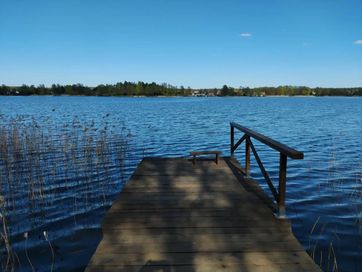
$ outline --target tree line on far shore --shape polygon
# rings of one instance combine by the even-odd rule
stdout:
[[[291,86],[263,87],[253,88],[245,87],[235,88],[225,85],[221,88],[203,89],[193,89],[189,87],[177,87],[165,83],[163,84],[139,82],[137,83],[124,81],[114,84],[102,84],[95,87],[89,87],[81,84],[65,85],[54,84],[49,87],[42,85],[36,86],[32,85],[12,86],[0,85],[0,95],[17,95],[21,96],[34,95],[53,95],[57,96],[66,95],[95,96],[275,96],[298,96],[302,95],[307,96],[362,96],[362,87],[356,88],[311,88],[303,86]]]

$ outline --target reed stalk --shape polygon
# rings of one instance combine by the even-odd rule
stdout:
[[[25,233],[36,231],[43,232],[43,228],[56,220],[48,211],[52,211],[55,215],[64,214],[74,216],[74,227],[78,223],[77,216],[90,214],[101,206],[111,202],[111,198],[124,180],[124,162],[127,156],[126,152],[129,141],[122,126],[116,131],[110,130],[106,116],[101,129],[93,122],[89,123],[76,118],[67,123],[58,125],[50,120],[41,124],[35,120],[20,116],[9,119],[0,114],[0,193],[1,211],[0,230],[1,236],[0,245],[1,265],[3,271],[11,271],[21,262],[16,260],[18,252],[20,260],[30,264],[31,270],[35,271],[38,264],[31,262],[29,256],[33,254],[33,244],[28,241],[28,236],[25,240],[15,242],[16,250],[15,252],[11,241],[20,228]],[[47,235],[48,231],[55,231],[62,226],[55,224],[52,229],[47,229],[43,235],[52,252],[52,258],[51,271],[56,265],[57,259],[55,258],[54,249]],[[6,215],[9,211],[14,215],[8,219]],[[94,220],[89,215],[89,221]],[[12,221],[13,217],[19,221]]]

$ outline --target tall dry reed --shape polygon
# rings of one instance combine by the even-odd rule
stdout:
[[[11,271],[21,263],[32,271],[36,270],[36,264],[32,261],[31,247],[34,242],[34,232],[46,233],[46,239],[41,243],[52,245],[51,232],[55,230],[50,225],[61,217],[73,217],[76,225],[77,218],[90,211],[101,208],[109,204],[124,180],[124,168],[130,140],[129,133],[123,124],[118,124],[117,129],[110,129],[106,116],[97,123],[93,121],[85,122],[77,118],[61,125],[51,121],[41,122],[27,117],[19,116],[10,119],[0,115],[0,211],[1,221],[0,236],[0,259],[2,271]],[[57,259],[52,249],[52,269],[56,270]],[[24,256],[24,261],[19,261],[18,252],[21,260],[22,251]],[[23,239],[16,239],[20,234]]]

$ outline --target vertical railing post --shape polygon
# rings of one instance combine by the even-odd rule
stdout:
[[[250,176],[250,138],[251,137],[247,136],[245,142],[245,170],[246,176]]]
[[[284,154],[280,153],[280,157],[279,176],[279,186],[278,205],[278,217],[281,218],[285,218],[286,216],[285,204],[286,186],[286,181],[287,161],[287,156]]]
[[[234,154],[234,127],[232,124],[230,127],[230,157],[233,158]]]

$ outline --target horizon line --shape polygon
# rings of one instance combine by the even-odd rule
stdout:
[[[345,86],[341,87],[335,86],[318,86],[296,85],[285,84],[283,85],[271,85],[249,86],[240,86],[236,87],[231,85],[225,84],[221,84],[221,86],[217,87],[194,87],[182,85],[176,85],[165,82],[160,83],[155,81],[148,82],[146,81],[129,81],[126,80],[122,81],[118,81],[114,83],[100,83],[96,85],[90,85],[83,83],[78,82],[76,83],[58,83],[46,84],[42,83],[38,84],[30,84],[24,83],[16,85],[8,85],[1,82],[0,86],[2,86],[14,88],[18,88],[24,86],[30,86],[39,87],[43,86],[46,88],[50,88],[54,85],[66,86],[79,85],[90,88],[95,88],[102,85],[115,85],[119,83],[123,83],[126,82],[134,84],[142,83],[146,84],[150,84],[154,83],[161,86],[166,84],[172,87],[179,89],[183,88],[186,89],[200,90],[205,89],[221,89],[225,85],[229,88],[238,89],[243,89],[248,88],[252,89],[263,88],[277,88],[281,87],[302,88],[316,89],[319,88],[341,89],[358,88],[362,88],[362,86]]]

